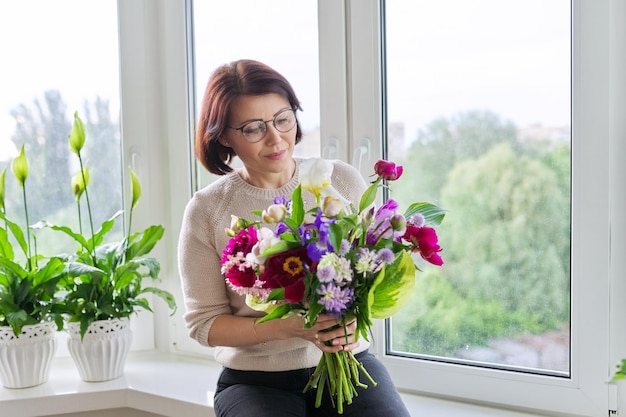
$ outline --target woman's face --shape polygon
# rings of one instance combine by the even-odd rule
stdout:
[[[240,96],[232,103],[228,127],[224,135],[221,139],[222,144],[233,149],[244,165],[241,175],[245,180],[254,185],[263,188],[279,188],[291,179],[295,169],[294,163],[292,158],[294,149],[297,129],[296,124],[286,132],[279,132],[272,121],[276,118],[276,126],[286,123],[285,118],[290,116],[290,112],[280,113],[291,108],[287,99],[277,94],[269,94],[260,96]],[[254,131],[255,125],[247,123],[265,121],[266,131],[262,139],[254,143],[246,141],[241,130],[232,129],[245,127],[247,134],[251,137],[250,132]]]

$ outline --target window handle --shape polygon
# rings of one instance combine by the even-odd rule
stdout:
[[[329,160],[338,159],[338,138],[332,135],[328,140],[326,145],[322,149],[322,158]]]
[[[370,150],[371,142],[369,138],[365,138],[361,141],[361,145],[355,148],[353,152],[352,165],[360,171],[364,162],[368,162],[370,159]]]

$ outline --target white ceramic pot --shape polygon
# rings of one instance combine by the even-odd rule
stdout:
[[[39,385],[47,381],[51,362],[56,351],[56,326],[52,321],[33,325],[23,326],[21,335],[15,336],[11,327],[0,327],[0,380],[5,388],[25,388]]]
[[[80,323],[68,323],[68,329],[70,336],[67,343],[70,354],[73,359],[82,380],[88,382],[100,382],[114,379],[123,375],[127,355],[132,343],[132,335],[129,318],[95,321],[89,327],[82,341],[80,335]]]

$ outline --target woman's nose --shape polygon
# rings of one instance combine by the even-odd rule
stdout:
[[[267,126],[267,131],[264,140],[267,144],[272,144],[280,141],[281,139],[281,133],[274,127],[272,123],[268,123]]]

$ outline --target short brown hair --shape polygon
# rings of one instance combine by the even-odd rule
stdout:
[[[288,100],[290,106],[295,110],[301,110],[301,106],[292,87],[285,77],[272,68],[260,62],[252,60],[239,60],[218,67],[210,76],[204,95],[196,133],[195,154],[198,159],[209,172],[218,175],[225,175],[233,170],[230,164],[236,154],[232,148],[223,146],[219,140],[226,129],[230,113],[230,106],[235,99],[240,96],[256,96],[274,93],[280,95]],[[297,120],[296,144],[300,142],[302,135],[301,124]]]

